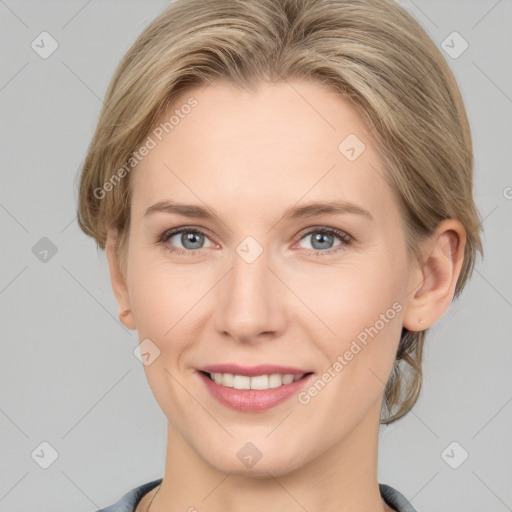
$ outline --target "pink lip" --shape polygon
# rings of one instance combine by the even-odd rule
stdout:
[[[288,374],[297,375],[311,372],[313,370],[295,368],[295,367],[284,366],[265,364],[254,366],[243,366],[235,364],[218,364],[216,365],[210,365],[200,368],[199,370],[211,373],[227,373],[239,375],[250,376],[250,377],[260,375],[281,374],[283,375]]]
[[[211,380],[210,377],[201,371],[196,372],[206,386],[211,395],[222,404],[233,409],[245,412],[263,412],[281,403],[291,397],[298,394],[300,390],[308,384],[315,375],[312,373],[305,376],[299,380],[279,387],[266,390],[242,390],[220,385]],[[273,371],[269,373],[283,373],[280,371],[277,372]],[[232,373],[226,371],[221,373]],[[285,373],[293,373],[288,371]]]

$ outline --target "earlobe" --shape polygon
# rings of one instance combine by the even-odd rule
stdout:
[[[432,237],[422,245],[422,263],[412,277],[417,281],[411,283],[411,292],[407,301],[408,306],[404,315],[404,327],[411,331],[422,331],[431,326],[441,318],[448,309],[453,299],[458,278],[460,274],[464,258],[464,250],[466,242],[466,233],[462,224],[454,219],[448,219],[441,222]]]
[[[119,319],[124,326],[135,331],[136,327],[129,300],[128,288],[127,287],[125,277],[121,271],[119,259],[117,252],[117,234],[114,230],[110,230],[107,236],[106,247],[106,254],[109,267],[111,284],[114,295],[119,306]]]

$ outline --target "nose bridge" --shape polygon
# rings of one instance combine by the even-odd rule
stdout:
[[[268,267],[269,263],[268,253],[255,240],[248,236],[236,249],[233,255],[233,262],[231,270],[219,289],[219,295],[215,315],[215,326],[219,332],[226,333],[238,340],[249,340],[256,337],[262,333],[275,333],[282,328],[281,322],[284,318],[282,307],[279,303],[279,299],[282,295],[277,288],[280,284]]]

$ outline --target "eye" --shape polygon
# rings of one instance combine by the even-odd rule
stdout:
[[[172,253],[185,256],[191,256],[195,255],[197,251],[207,247],[213,247],[214,245],[206,234],[200,229],[184,226],[166,231],[160,236],[157,242]],[[310,239],[309,246],[305,249],[312,249],[312,254],[325,256],[342,250],[353,242],[354,239],[346,233],[338,229],[325,227],[319,227],[311,229],[302,236],[299,241]],[[339,243],[334,243],[337,238]],[[204,242],[208,242],[206,246]]]
[[[164,232],[159,238],[158,242],[167,248],[171,252],[187,256],[195,254],[196,250],[199,250],[205,247],[211,247],[214,245],[209,239],[204,232],[194,228],[185,226]],[[210,241],[209,245],[204,246],[205,240]]]
[[[310,240],[309,245],[306,249],[312,249],[314,254],[321,256],[342,250],[353,242],[353,238],[343,231],[333,228],[319,227],[308,231],[300,240]],[[338,244],[334,244],[336,238],[340,241]]]

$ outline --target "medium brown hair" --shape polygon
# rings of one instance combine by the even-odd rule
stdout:
[[[80,228],[104,250],[108,231],[117,230],[119,256],[124,269],[130,221],[131,179],[126,164],[179,92],[218,79],[249,90],[259,83],[295,79],[310,80],[331,88],[355,107],[370,130],[386,170],[385,176],[395,192],[402,215],[409,251],[418,258],[418,243],[432,234],[443,219],[458,219],[466,230],[467,239],[462,269],[456,285],[455,298],[459,295],[471,274],[478,252],[483,253],[480,237],[481,224],[473,198],[473,159],[470,129],[463,101],[454,76],[440,51],[419,24],[402,8],[390,0],[176,0],[144,30],[120,62],[107,91],[103,108],[83,166],[79,188],[78,220]],[[422,381],[422,354],[426,331],[410,332],[404,328],[393,369],[384,394],[382,423],[390,423],[408,413],[418,398]]]

